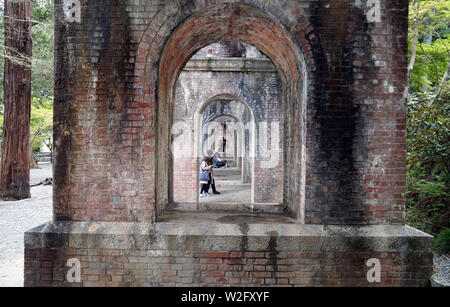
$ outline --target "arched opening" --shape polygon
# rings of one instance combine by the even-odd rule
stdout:
[[[283,141],[284,111],[281,79],[276,68],[271,61],[255,47],[237,40],[225,40],[207,46],[198,51],[186,64],[177,81],[173,114],[174,124],[177,128],[172,135],[173,152],[173,179],[172,183],[173,201],[178,207],[194,203],[208,203],[216,205],[231,203],[243,205],[261,204],[282,206],[284,202],[283,195],[284,182]],[[195,184],[198,180],[201,161],[206,156],[211,158],[213,166],[208,192],[198,195],[199,187]],[[197,166],[194,160],[200,161]],[[196,151],[191,148],[197,146]]]
[[[253,203],[252,186],[252,166],[244,167],[246,161],[251,159],[250,153],[245,151],[245,142],[243,135],[252,131],[253,121],[246,126],[241,117],[236,117],[232,115],[222,114],[212,117],[208,117],[208,114],[215,104],[221,102],[217,102],[208,106],[201,115],[199,142],[199,151],[213,157],[213,176],[214,174],[213,182],[214,190],[222,194],[209,194],[206,198],[202,194],[199,203],[232,203],[249,204]]]
[[[166,43],[160,61],[158,84],[157,124],[156,175],[157,182],[167,182],[167,185],[161,184],[156,185],[156,209],[158,214],[164,211],[167,206],[173,202],[174,193],[172,184],[174,175],[172,156],[168,155],[173,138],[173,133],[179,132],[178,128],[173,129],[177,95],[177,83],[182,72],[188,62],[196,52],[204,47],[224,40],[241,42],[254,46],[271,60],[277,71],[280,79],[280,93],[282,104],[282,114],[290,124],[284,124],[273,129],[262,124],[262,130],[269,135],[277,135],[272,132],[277,129],[282,132],[282,138],[283,150],[276,155],[275,163],[264,164],[266,168],[281,170],[279,177],[280,182],[279,197],[289,211],[295,214],[301,223],[304,219],[304,159],[304,136],[305,128],[304,124],[306,92],[306,74],[304,70],[304,59],[296,42],[284,28],[265,13],[255,8],[240,4],[214,5],[204,12],[200,12],[192,16],[179,26]],[[199,158],[195,158],[185,162],[193,168],[197,168]],[[254,176],[254,180],[264,177]],[[267,187],[273,182],[266,182]],[[266,146],[273,141],[269,139]]]
[[[220,195],[201,199],[200,202],[213,203],[226,203],[253,204],[254,202],[253,168],[255,155],[255,143],[254,139],[255,129],[255,122],[252,109],[238,98],[231,96],[218,95],[212,98],[200,111],[198,118],[197,125],[199,128],[199,141],[198,154],[217,155],[221,161],[214,166],[214,176],[215,186],[219,191]]]
[[[194,119],[195,127],[195,131],[199,131],[198,140],[197,157],[210,150],[216,151],[214,149],[222,150],[222,153],[227,154],[224,149],[219,147],[223,144],[223,138],[221,141],[220,132],[227,129],[232,131],[232,133],[236,135],[235,140],[236,145],[232,147],[234,150],[234,156],[238,158],[230,163],[234,167],[241,169],[242,183],[251,185],[253,176],[253,166],[256,150],[256,130],[255,115],[251,106],[241,98],[231,94],[220,94],[210,98],[206,102],[196,113]],[[221,117],[228,117],[234,124],[227,127],[219,126],[219,140],[218,144],[214,143],[214,138],[210,139],[208,143],[204,142],[205,134],[213,130],[208,126],[218,127],[214,123],[216,119],[220,121]],[[228,146],[228,152],[231,152]],[[205,144],[210,146],[204,146]]]

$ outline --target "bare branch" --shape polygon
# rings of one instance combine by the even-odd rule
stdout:
[[[418,24],[419,26],[418,18],[420,7],[420,0],[417,0],[416,15],[416,17],[413,22],[414,24],[413,36],[412,49],[410,61],[408,68],[408,80],[410,80],[415,63],[416,57],[417,45],[419,33],[419,29]]]
[[[420,42],[419,46],[422,52],[425,56],[426,58],[430,60],[430,62],[434,65],[435,69],[436,77],[435,84],[438,84],[439,82],[439,73],[437,65],[432,57],[427,54],[423,48],[422,44]]]
[[[446,43],[442,38],[438,32],[437,31],[435,32],[440,40],[444,45],[446,48],[449,58],[447,69],[443,76],[443,77],[437,91],[437,96],[435,97],[439,97],[441,93],[444,88],[446,83],[449,76],[450,66],[450,50]]]

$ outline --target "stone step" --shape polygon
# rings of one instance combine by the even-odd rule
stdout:
[[[245,187],[250,187],[251,189],[251,184],[243,183],[241,182],[243,181],[233,180],[226,181],[222,180],[217,180],[216,178],[215,183],[216,187],[227,186]]]
[[[216,203],[212,202],[210,203],[175,203],[170,206],[169,212],[174,212],[178,211],[184,212],[213,211],[211,212],[218,211],[226,212],[228,211],[264,213],[286,213],[286,206],[283,204],[254,204],[232,203]]]
[[[215,168],[214,171],[215,176],[226,176],[241,175],[241,170],[236,168],[231,167],[229,168]]]

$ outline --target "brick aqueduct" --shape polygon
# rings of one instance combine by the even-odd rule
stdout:
[[[407,46],[408,0],[288,0],[284,1],[254,0],[231,1],[219,0],[55,0],[55,102],[54,135],[55,147],[53,221],[29,231],[25,235],[25,286],[156,286],[203,285],[368,286],[426,286],[432,271],[431,237],[405,225],[406,136],[404,99],[407,83]],[[245,144],[239,164],[252,185],[252,200],[247,204],[200,206],[198,200],[199,112],[219,112],[215,105],[228,106],[242,104],[246,119],[239,118],[231,110],[228,116],[253,123],[278,121],[279,135],[272,134],[271,145],[278,136],[281,150],[278,162],[272,167],[261,167],[262,158],[249,155],[264,132],[240,132]],[[172,154],[172,125],[184,120],[194,134],[188,154],[180,165]],[[230,45],[253,49],[260,59],[230,54],[206,59],[194,54],[210,45],[225,52]],[[380,262],[380,280],[367,279],[368,260],[374,258]],[[71,272],[78,269],[80,278],[68,278]]]

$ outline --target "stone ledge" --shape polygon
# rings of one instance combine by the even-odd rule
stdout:
[[[248,204],[236,203],[211,202],[207,203],[198,202],[184,203],[179,202],[177,203],[172,203],[169,207],[170,210],[175,211],[195,212],[202,211],[226,211],[239,212],[250,213],[254,212],[267,213],[277,213],[281,214],[287,210],[287,205],[280,203],[252,203]],[[215,187],[220,187],[217,183]]]
[[[192,59],[188,61],[183,71],[196,71],[237,72],[272,72],[276,73],[277,69],[270,60],[262,59],[229,58],[213,58],[209,59]]]
[[[180,249],[217,251],[222,250],[240,250],[244,240],[248,250],[259,251],[266,250],[270,242],[276,241],[278,251],[343,252],[370,252],[431,253],[432,247],[432,237],[409,226],[337,226],[303,225],[291,223],[275,224],[215,223],[198,221],[194,223],[186,223],[178,222],[160,222],[155,224],[139,223],[60,222],[44,224],[25,233],[25,248],[29,249],[40,248],[90,248],[175,250]]]

